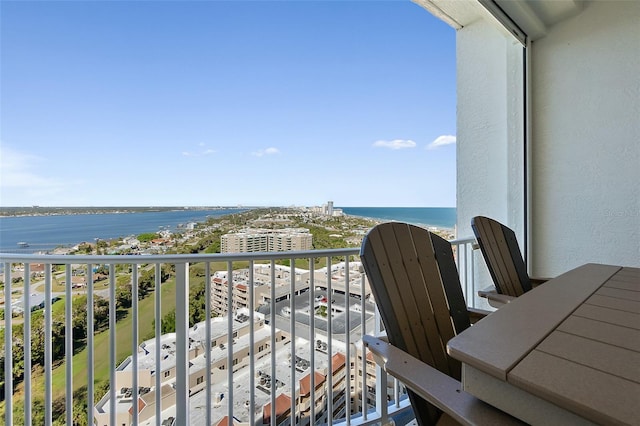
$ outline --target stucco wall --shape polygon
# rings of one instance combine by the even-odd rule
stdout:
[[[488,20],[479,20],[457,31],[457,69],[458,111],[457,132],[458,186],[457,190],[458,228],[460,237],[471,235],[470,220],[474,215],[485,215],[493,217],[514,228],[518,235],[522,237],[523,223],[523,135],[522,120],[523,110],[522,49],[513,38],[500,31]]]
[[[461,238],[474,236],[470,225],[471,218],[478,215],[493,217],[513,228],[521,244],[524,240],[524,193],[523,104],[522,47],[509,35],[502,31],[489,19],[478,19],[457,31],[457,235]],[[479,250],[474,253],[476,260],[476,278],[482,287],[491,285],[491,280]]]
[[[640,2],[589,2],[582,13],[551,28],[545,37],[532,43],[532,58],[532,206],[530,266],[537,275],[552,276],[587,262],[597,262],[640,266],[640,26]]]

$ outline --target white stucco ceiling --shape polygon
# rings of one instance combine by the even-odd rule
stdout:
[[[550,27],[566,19],[579,14],[590,0],[490,0],[505,12],[532,41],[544,37]],[[481,0],[412,0],[456,29],[463,27],[489,12],[481,4]]]
[[[544,36],[549,28],[557,23],[580,13],[583,9],[585,1],[581,0],[494,0],[528,36],[532,40],[536,40]]]

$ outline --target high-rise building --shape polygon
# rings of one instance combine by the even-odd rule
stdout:
[[[302,251],[312,249],[313,238],[309,230],[302,228],[285,228],[283,229],[250,229],[235,233],[226,234],[221,237],[221,252],[224,253],[280,251]]]

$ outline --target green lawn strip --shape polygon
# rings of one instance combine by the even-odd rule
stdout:
[[[96,383],[105,380],[109,380],[109,329],[94,335],[94,378]],[[133,348],[131,343],[133,316],[129,308],[126,316],[116,323],[116,360],[121,361],[127,356],[131,354]],[[152,294],[138,302],[138,327],[139,343],[142,342],[142,338],[153,331],[155,298]],[[86,348],[72,357],[73,368],[73,384],[74,390],[86,384],[87,376],[87,360],[88,352]],[[175,280],[174,278],[161,286],[161,300],[162,312],[166,313],[175,307]],[[66,371],[64,362],[53,370],[52,378],[54,398],[64,396]]]
[[[59,293],[66,291],[66,286],[60,283],[59,279],[54,277],[52,280],[52,292]],[[101,290],[109,287],[109,279],[104,279],[99,281],[94,281],[94,290]],[[37,283],[36,291],[44,294],[44,282],[40,282],[42,283]],[[72,289],[73,292],[86,291],[86,287],[78,288]],[[64,281],[64,279],[61,280]]]
[[[52,317],[55,318],[58,316],[60,316],[64,317],[65,311],[65,307],[66,297],[64,296],[60,296],[60,298],[57,302],[52,304]]]

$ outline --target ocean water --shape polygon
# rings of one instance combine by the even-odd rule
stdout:
[[[417,208],[411,207],[341,207],[344,213],[348,215],[370,218],[381,220],[398,221],[410,223],[418,225],[441,228],[454,229],[456,222],[456,208],[440,207],[421,207]]]
[[[206,221],[207,217],[215,217],[239,212],[246,209],[218,209],[214,210],[185,210],[127,213],[82,214],[43,216],[0,217],[0,252],[9,253],[31,253],[43,251],[49,251],[59,246],[71,246],[85,241],[92,242],[97,238],[102,239],[110,239],[135,235],[147,232],[156,232],[162,229],[176,230],[179,224],[186,224],[190,222],[201,222]],[[18,247],[18,242],[26,242],[30,246],[22,248]]]
[[[156,232],[162,228],[175,231],[179,224],[185,224],[189,222],[203,222],[210,216],[215,217],[240,212],[244,209],[230,209],[226,210],[187,210],[129,213],[83,214],[45,216],[0,217],[0,252],[9,253],[29,253],[50,251],[59,246],[71,246],[84,241],[92,242],[96,239],[111,239],[148,232]],[[454,229],[456,218],[456,208],[407,208],[385,207],[342,207],[343,212],[348,215],[393,221],[401,221],[420,225]],[[26,242],[30,246],[22,248],[18,246],[18,242]]]

